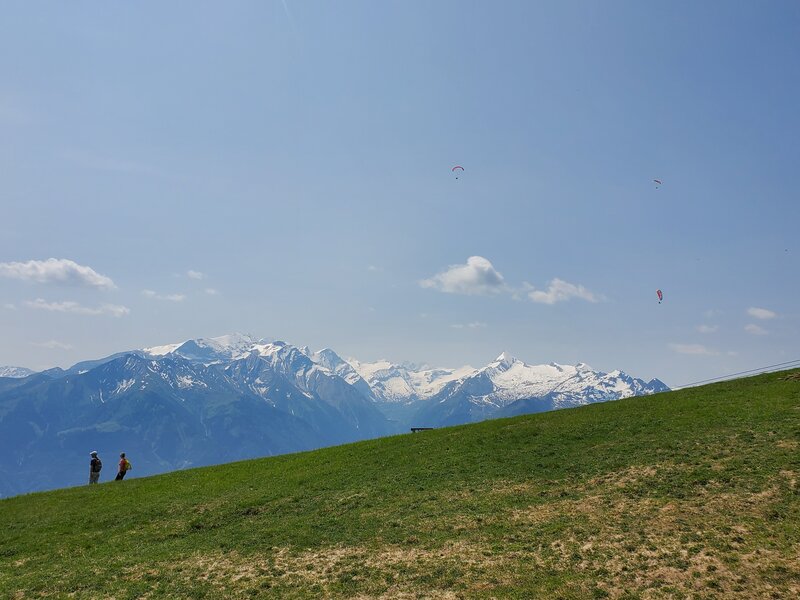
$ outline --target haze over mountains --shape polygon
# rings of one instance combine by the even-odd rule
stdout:
[[[505,416],[556,409],[664,391],[669,388],[657,379],[646,382],[619,371],[604,374],[584,365],[529,365],[505,353],[483,368],[436,369],[381,361],[370,363],[344,359],[329,348],[318,351],[237,334],[118,353],[103,359],[81,362],[66,370],[55,369],[33,374],[11,371],[0,379],[0,496],[85,483],[89,451],[98,450],[106,465],[100,481],[113,478],[117,454],[124,449],[134,464],[134,476],[268,455],[287,453],[403,432],[410,426],[439,427]]]

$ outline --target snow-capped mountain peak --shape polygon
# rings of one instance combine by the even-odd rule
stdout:
[[[144,353],[149,356],[163,356],[169,354],[173,352],[183,344],[184,343],[176,343],[150,347],[142,349]]]
[[[219,348],[223,348],[233,351],[241,351],[245,350],[260,340],[248,334],[236,333],[214,337],[207,340]]]
[[[352,367],[369,385],[378,400],[391,403],[404,403],[427,399],[435,395],[451,382],[456,381],[476,371],[473,367],[469,366],[454,369],[450,368],[431,368],[426,365],[421,368],[408,364],[398,364],[385,360],[381,360],[373,362],[362,362],[349,357],[348,362]]]
[[[0,377],[15,378],[22,378],[26,377],[35,373],[34,371],[23,367],[7,366],[0,366]]]
[[[491,363],[490,362],[489,368],[504,370],[509,369],[514,363],[519,361],[508,352],[504,351]]]
[[[381,360],[366,363],[355,359],[344,359],[329,347],[313,352],[308,346],[298,347],[276,340],[257,339],[249,335],[237,333],[213,338],[201,338],[177,344],[153,347],[144,351],[146,356],[159,357],[172,355],[208,365],[254,356],[264,360],[274,368],[303,380],[313,377],[338,377],[357,389],[368,400],[382,404],[410,405],[447,395],[463,393],[470,403],[501,408],[522,400],[549,398],[553,408],[614,399],[666,390],[666,386],[658,380],[647,382],[634,378],[620,370],[603,373],[582,362],[572,365],[555,363],[530,365],[504,350],[496,359],[480,369],[467,366],[458,369],[440,368]]]
[[[174,356],[208,365],[251,357],[256,357],[295,380],[300,389],[307,390],[309,382],[318,378],[338,377],[358,390],[365,399],[379,404],[410,405],[446,396],[451,398],[462,394],[468,404],[484,406],[483,413],[491,406],[498,410],[519,401],[548,398],[551,409],[662,391],[667,387],[657,379],[647,382],[634,378],[619,370],[606,373],[594,370],[583,361],[571,366],[557,363],[530,365],[505,351],[483,368],[463,367],[458,369],[440,368],[381,360],[369,363],[351,359],[345,360],[329,347],[313,352],[308,346],[296,347],[279,340],[257,339],[249,335],[237,333],[211,338],[200,338],[184,342],[145,349],[144,355],[156,358]]]
[[[655,378],[648,382],[633,378],[621,371],[606,373],[592,370],[587,364],[563,365],[554,362],[541,365],[529,365],[504,353],[500,357],[485,367],[455,382],[433,397],[415,416],[417,422],[429,426],[451,425],[500,416],[506,416],[578,406],[668,390],[667,386]]]
[[[190,339],[181,343],[169,344],[147,348],[142,351],[149,356],[163,356],[175,354],[190,360],[197,360],[209,364],[223,360],[229,360],[245,354],[251,350],[256,344],[265,342],[267,340],[259,340],[247,334],[234,333],[215,337]]]

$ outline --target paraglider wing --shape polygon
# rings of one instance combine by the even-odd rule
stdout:
[[[662,181],[658,179],[654,179],[653,181],[658,184],[662,184]]]
[[[457,165],[450,169],[454,172],[457,170],[464,171],[464,168],[461,166]]]
[[[659,300],[659,304],[662,302],[663,298],[663,294],[661,290],[659,288],[657,291],[657,295]]]

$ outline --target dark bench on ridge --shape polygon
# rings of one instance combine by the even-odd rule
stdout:
[[[435,429],[431,427],[412,427],[411,430],[412,433],[415,433],[419,431],[423,431]]]

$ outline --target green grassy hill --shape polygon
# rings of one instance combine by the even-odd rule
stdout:
[[[279,598],[487,598],[698,597],[787,598],[800,596],[800,377],[779,373],[653,396],[382,439],[310,452],[174,473],[155,477],[23,496],[0,501],[0,597],[152,598],[165,597],[218,598],[274,597]],[[103,478],[113,478],[108,465]]]

